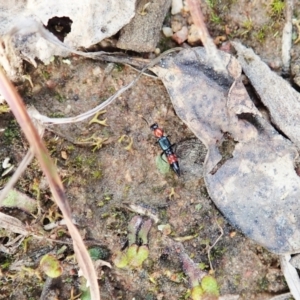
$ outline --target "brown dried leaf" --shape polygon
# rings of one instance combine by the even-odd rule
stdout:
[[[3,228],[12,232],[21,234],[25,236],[28,235],[28,231],[26,229],[24,224],[19,220],[13,217],[0,212],[0,228]]]
[[[183,120],[208,149],[204,165],[204,176],[208,191],[212,199],[229,221],[246,235],[273,252],[278,253],[296,252],[300,250],[300,213],[298,203],[300,195],[300,179],[294,171],[293,162],[297,155],[296,149],[292,143],[277,133],[274,129],[260,114],[251,101],[239,78],[241,69],[236,59],[223,52],[219,52],[228,72],[216,72],[208,58],[203,48],[185,49],[175,56],[167,58],[160,65],[152,69],[162,80],[168,91],[178,116]],[[231,138],[234,150],[225,159],[219,149],[224,139],[229,134]]]
[[[25,211],[29,213],[34,213],[34,212],[37,208],[37,202],[33,199],[29,197],[25,194],[18,191],[14,189],[11,189],[8,194],[3,200],[4,201],[0,201],[0,207],[5,207],[14,208],[12,207],[18,208]]]
[[[293,141],[298,148],[300,148],[300,121],[299,117],[300,113],[300,94],[285,80],[272,71],[270,69],[253,51],[252,49],[248,48],[237,42],[232,43],[238,53],[238,59],[242,66],[243,70],[259,95],[263,103],[269,110],[272,122],[274,124],[289,138]]]

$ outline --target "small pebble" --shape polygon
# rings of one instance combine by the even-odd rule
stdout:
[[[6,157],[3,162],[2,165],[3,169],[5,169],[11,166],[10,162],[9,164],[10,158],[8,157]]]
[[[162,31],[166,38],[167,37],[171,37],[173,35],[173,31],[172,28],[168,27],[164,27],[163,26]]]
[[[180,13],[183,8],[183,1],[181,0],[172,0],[172,7],[171,14],[174,15]]]
[[[49,89],[53,89],[57,86],[57,82],[53,81],[55,80],[48,79],[50,80],[47,80],[45,84],[46,84],[46,85]]]
[[[70,59],[63,59],[62,62],[68,65],[71,65],[71,63]]]
[[[183,26],[181,30],[175,33],[172,37],[172,39],[176,41],[178,44],[182,44],[183,42],[187,40],[188,36],[188,28],[185,26]]]
[[[98,66],[96,67],[92,70],[93,76],[97,77],[97,76],[101,75],[102,71],[100,67]]]
[[[39,93],[42,89],[42,86],[40,84],[36,84],[32,89],[32,94],[35,95]],[[1,104],[1,99],[0,102]]]
[[[185,19],[180,15],[177,15],[171,18],[171,26],[172,30],[174,33],[182,29],[183,26],[186,25]]]
[[[67,152],[63,150],[62,152],[61,150],[61,156],[65,161],[68,157]]]
[[[233,232],[230,232],[229,236],[232,238],[234,238],[236,235],[236,231],[231,231]]]
[[[199,44],[201,41],[198,29],[197,28],[194,24],[192,24],[189,29],[188,38],[188,43],[191,45]]]
[[[190,11],[186,0],[184,0],[183,3],[183,11],[185,12],[189,12]]]
[[[72,108],[70,104],[68,104],[65,108],[64,113],[66,114],[70,113],[71,109]]]

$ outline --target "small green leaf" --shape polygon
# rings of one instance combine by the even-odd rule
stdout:
[[[169,163],[168,163],[165,155],[161,156],[160,155],[156,157],[156,164],[157,168],[161,174],[166,174],[170,171],[170,167]]]
[[[195,286],[191,291],[190,297],[194,300],[201,300],[204,298],[202,297],[204,293],[202,288],[198,285],[199,286]]]
[[[207,275],[202,279],[201,284],[201,286],[203,290],[205,293],[206,294],[217,296],[219,296],[219,288],[217,282],[215,278],[209,275]]]
[[[130,246],[127,251],[127,255],[128,263],[130,264],[133,259],[137,256],[138,249],[138,245],[136,244],[134,244]]]
[[[137,250],[137,254],[136,252],[135,256],[131,256],[131,259],[129,263],[131,267],[136,268],[137,268],[141,267],[144,261],[148,258],[149,254],[149,248],[145,245],[141,245]]]
[[[91,300],[90,290],[88,289],[84,291],[83,291],[80,297],[81,300]]]
[[[196,211],[200,211],[202,209],[202,205],[200,204],[199,204],[195,205],[195,207]]]
[[[127,254],[121,251],[119,251],[116,256],[114,260],[113,261],[113,262],[117,268],[125,268],[128,264],[129,261],[128,260]]]
[[[62,268],[59,261],[58,260],[54,255],[50,254],[45,254],[40,261],[40,269],[48,276],[52,278],[55,278],[61,276],[62,272]]]

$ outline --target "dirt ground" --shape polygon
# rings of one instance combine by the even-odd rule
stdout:
[[[136,85],[116,99],[97,119],[106,121],[105,125],[87,121],[71,125],[50,126],[46,132],[44,140],[63,181],[74,219],[89,247],[98,248],[99,258],[111,263],[113,268],[103,267],[99,273],[102,299],[187,299],[189,284],[178,257],[171,249],[168,238],[180,239],[187,253],[205,272],[210,270],[208,250],[220,235],[220,226],[224,233],[211,251],[210,257],[215,277],[220,288],[220,295],[239,295],[239,299],[250,299],[265,300],[288,291],[277,257],[245,237],[233,228],[220,213],[208,196],[202,175],[202,167],[207,150],[176,115],[164,86],[159,79],[143,75]],[[39,64],[37,68],[27,65],[27,73],[32,77],[33,89],[27,81],[16,85],[26,104],[33,105],[42,114],[53,117],[74,116],[95,107],[137,76],[137,71],[128,66],[105,63],[74,56],[67,59],[57,58],[48,66]],[[210,0],[202,4],[207,26],[213,38],[224,37],[226,41],[238,39],[251,48],[277,72],[281,72],[281,39],[284,22],[284,9],[280,9],[282,1],[225,1]],[[20,267],[12,271],[10,266],[18,262],[29,268],[37,268],[40,258],[46,253],[56,253],[63,245],[32,238],[23,243],[13,255],[0,253],[1,276],[0,281],[0,299],[40,299],[45,280]],[[168,237],[153,223],[148,239],[149,256],[139,268],[119,269],[113,263],[116,253],[126,246],[129,221],[138,214],[130,209],[131,203],[143,210],[150,211],[159,218],[159,224],[169,224],[171,228]],[[13,215],[37,230],[49,222],[49,212],[54,210],[51,194],[36,161],[30,164],[15,188],[35,199],[40,198],[41,214],[33,216],[19,210],[2,208],[3,212]],[[10,112],[0,116],[0,128],[5,129],[0,134],[0,163],[8,156],[15,166],[19,165],[29,146]],[[74,252],[69,244],[60,257],[64,271],[63,275],[45,299],[72,299],[72,288],[75,296],[82,290],[76,269],[77,265],[70,257]],[[159,169],[162,163],[157,163],[161,151],[149,127],[154,122],[158,123],[169,137],[179,158],[181,176],[177,177],[174,172]],[[159,46],[162,51],[178,45],[162,36]],[[68,241],[68,234],[62,230],[44,233]],[[299,45],[293,45],[293,59],[295,61],[300,49]],[[5,244],[11,238],[1,231],[1,242]],[[4,186],[10,176],[0,177],[0,188]],[[170,24],[174,17],[168,14],[164,25]],[[94,149],[96,141],[103,141],[102,148]],[[300,14],[300,5],[296,4],[294,17]],[[183,15],[181,21],[186,23],[189,16]],[[295,39],[298,33],[294,27]]]

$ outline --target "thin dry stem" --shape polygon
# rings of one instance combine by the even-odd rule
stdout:
[[[211,270],[214,271],[211,260],[210,253],[211,251],[215,246],[224,234],[223,228],[220,225],[217,221],[216,219],[216,224],[217,224],[220,230],[220,234],[218,238],[215,241],[212,246],[209,247],[207,253],[209,261],[210,267]]]
[[[160,61],[164,57],[170,54],[170,53],[182,50],[182,48],[174,48],[165,52],[153,60],[145,66],[143,68],[139,73],[135,79],[128,84],[123,87],[105,101],[99,105],[92,109],[79,115],[73,117],[65,118],[50,118],[46,116],[42,115],[37,112],[31,116],[38,121],[43,124],[55,124],[53,125],[74,123],[83,121],[93,116],[98,112],[102,110],[113,102],[117,98],[127,90],[133,86],[140,78],[146,70],[152,67]]]
[[[26,169],[34,157],[34,155],[31,149],[29,149],[22,161],[13,175],[3,189],[0,194],[0,206],[9,192],[13,187]]]
[[[6,100],[10,107],[32,148],[49,183],[50,188],[54,198],[61,211],[64,216],[70,234],[73,240],[74,249],[78,263],[90,286],[91,299],[96,300],[100,299],[100,295],[96,273],[90,256],[77,229],[72,222],[71,215],[71,210],[65,195],[62,183],[48,153],[46,148],[39,136],[38,132],[31,121],[24,104],[21,98],[11,83],[0,70],[0,92]]]
[[[209,34],[206,26],[204,20],[202,12],[200,6],[200,1],[196,0],[187,0],[188,5],[194,25],[196,26],[201,40],[206,50],[207,54],[210,58],[213,63],[215,71],[226,71],[224,64],[221,59],[217,51],[217,49],[212,39]]]

